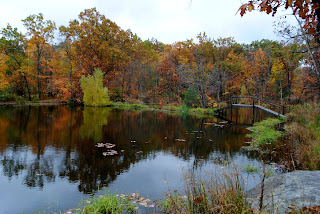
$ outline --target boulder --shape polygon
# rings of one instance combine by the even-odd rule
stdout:
[[[263,210],[267,212],[276,213],[283,213],[299,209],[303,207],[311,207],[320,205],[320,171],[292,171],[294,172],[286,173],[270,177],[265,180],[264,190],[263,205]],[[253,209],[258,210],[260,201],[261,189],[261,183],[252,189],[251,189],[246,192],[246,197],[248,202],[252,207]]]

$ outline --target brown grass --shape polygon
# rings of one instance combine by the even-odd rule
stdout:
[[[294,147],[295,153],[295,157],[298,168],[302,169],[311,170],[320,170],[320,105],[312,104],[305,104],[291,107],[291,110],[288,116],[287,124],[286,128],[287,134],[287,140],[291,142]]]
[[[236,168],[230,166],[231,169],[214,172],[206,173],[205,180],[201,179],[201,175],[196,175],[191,171],[185,174],[185,190],[184,194],[178,194],[175,190],[172,194],[171,190],[167,195],[161,206],[165,213],[184,213],[188,214],[195,213],[254,213],[247,203],[244,197],[244,182]]]

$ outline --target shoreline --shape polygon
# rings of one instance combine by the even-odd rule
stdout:
[[[105,107],[122,110],[135,111],[148,111],[163,112],[168,114],[181,115],[189,115],[201,117],[212,116],[214,116],[214,110],[217,108],[191,108],[181,105],[182,106],[169,105],[163,106],[161,107],[157,105],[156,106],[152,106],[144,104],[135,104],[114,102],[109,106],[102,106],[100,107]],[[32,101],[28,101],[24,103],[20,103],[12,101],[6,102],[0,102],[0,107],[6,107],[11,106],[15,107],[22,106],[38,106],[61,105],[67,105],[67,103],[63,102],[60,101],[55,99],[56,100],[48,100]],[[78,105],[81,106],[83,105]]]
[[[54,99],[52,100],[46,100],[32,101],[28,101],[21,103],[13,101],[1,102],[0,101],[0,106],[34,106],[51,105],[65,105],[66,103],[59,101],[61,100]]]

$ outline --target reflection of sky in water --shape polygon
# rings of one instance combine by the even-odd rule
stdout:
[[[164,193],[169,189],[183,191],[183,183],[182,173],[193,167],[194,161],[193,157],[187,161],[182,160],[177,157],[167,153],[162,152],[158,152],[154,158],[149,158],[134,164],[127,170],[119,174],[115,181],[109,184],[108,189],[110,192],[121,193],[140,193],[140,195],[154,199],[158,199],[164,196]],[[23,172],[16,176],[11,177],[9,183],[7,178],[1,174],[0,180],[6,182],[0,182],[0,186],[1,192],[6,194],[0,194],[0,213],[10,213],[25,212],[29,213],[38,209],[52,209],[56,210],[60,209],[64,211],[70,208],[77,206],[80,200],[85,200],[88,196],[78,191],[79,182],[70,183],[67,179],[56,176],[55,182],[46,182],[43,188],[27,188],[23,185],[26,174],[27,173]],[[250,175],[243,173],[244,181],[248,184],[247,188],[251,188],[259,183],[260,177],[256,174]],[[246,157],[242,155],[235,155],[231,162],[242,167],[244,163],[258,164],[257,160],[250,160]],[[221,169],[225,165],[212,163],[214,161],[209,161],[201,166],[202,171],[215,171],[215,169]],[[63,158],[63,154],[51,148],[43,155],[48,156],[54,155],[55,159],[55,165],[56,167]],[[32,155],[29,151],[27,155],[31,160]],[[103,194],[104,190],[97,192],[97,194]],[[210,155],[215,157],[215,154]],[[2,171],[2,166],[0,169]]]
[[[108,189],[111,191],[115,191],[119,193],[126,193],[139,192],[141,195],[153,198],[161,198],[168,189],[183,191],[184,182],[183,179],[183,172],[187,172],[193,166],[194,159],[190,159],[189,161],[183,161],[176,157],[162,152],[159,152],[154,159],[146,161],[146,160],[140,162],[133,165],[130,170],[124,173],[120,174],[114,182],[110,184]],[[243,173],[243,177],[247,185],[248,189],[252,188],[260,182],[259,176],[255,175],[248,175],[247,173]],[[218,170],[224,168],[224,164],[215,164],[211,162],[207,162],[200,167],[204,176],[206,171],[208,172]],[[258,165],[258,162],[254,160],[250,160],[242,155],[234,157],[231,163],[239,165],[242,169],[243,163]],[[199,168],[195,170],[198,175]]]
[[[260,165],[256,159],[240,150],[246,131],[243,127],[228,126],[224,128],[213,126],[220,122],[214,118],[202,119],[190,117],[180,117],[151,112],[139,113],[140,112],[104,111],[91,109],[83,114],[81,109],[75,110],[71,113],[66,107],[55,107],[49,109],[42,107],[29,109],[28,115],[24,109],[14,112],[5,110],[10,113],[8,117],[0,111],[0,128],[6,128],[9,142],[0,142],[0,213],[13,213],[24,212],[29,213],[38,209],[59,210],[63,211],[77,206],[79,201],[87,198],[89,193],[107,186],[110,191],[124,194],[136,192],[145,197],[160,199],[168,189],[183,190],[182,172],[190,169],[206,171],[213,171],[223,168],[225,161],[242,167],[247,164]],[[111,157],[104,157],[101,149],[94,146],[100,140],[104,142],[111,142],[116,144],[119,155]],[[254,176],[242,173],[248,188],[254,187],[260,180],[259,174]],[[8,127],[2,127],[3,121],[9,121]],[[185,142],[177,142],[176,138],[185,139]],[[104,189],[97,193],[102,194]],[[134,144],[129,141],[136,140]],[[93,121],[99,121],[98,125]]]

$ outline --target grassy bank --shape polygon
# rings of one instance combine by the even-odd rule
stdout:
[[[284,120],[284,119],[271,118],[267,118],[267,119],[260,122],[256,123],[251,127],[248,129],[252,131],[251,132],[251,133],[247,135],[251,140],[251,144],[246,148],[250,150],[255,150],[261,152],[269,152],[273,150],[277,145],[275,144],[279,143],[280,138],[285,135],[284,133],[278,130],[280,125]]]
[[[304,105],[291,106],[290,112],[287,116],[287,121],[286,130],[287,136],[286,141],[292,145],[292,150],[293,156],[295,160],[297,169],[314,170],[320,170],[320,105],[312,104],[306,104]]]
[[[29,101],[22,99],[23,100],[12,101],[0,102],[0,106],[12,106],[35,105],[33,106],[42,105],[56,105],[63,104],[60,100],[56,99],[40,100]]]
[[[137,209],[138,208],[129,197],[120,197],[117,195],[106,192],[105,195],[101,195],[98,197],[92,197],[85,201],[80,204],[78,208],[70,210],[68,210],[72,212],[71,213],[87,214],[96,213],[134,213]]]
[[[251,139],[252,143],[248,148],[263,151],[267,151],[273,154],[278,153],[277,155],[286,160],[290,169],[313,170],[320,170],[320,105],[316,104],[306,104],[302,105],[290,106],[289,112],[287,115],[284,131],[281,132],[277,130],[278,126],[282,121],[270,118],[266,120],[255,124],[252,128],[251,126],[252,133],[248,135]]]
[[[139,111],[144,110],[155,111],[159,111],[171,114],[187,115],[204,116],[213,115],[214,113],[215,108],[199,108],[201,107],[195,108],[190,108],[185,106],[165,105],[164,106],[156,105],[135,104],[125,103],[116,102],[111,104],[111,107],[118,109],[127,110]]]
[[[193,115],[201,117],[211,115],[213,115],[216,108],[201,108],[199,107],[195,108],[191,108],[184,106],[166,105],[162,106],[158,105],[149,105],[136,103],[132,103],[112,102],[110,106],[111,107],[117,109],[135,111],[159,111],[164,112],[169,114],[182,115]],[[63,103],[56,99],[52,99],[54,100],[46,100],[30,101],[26,101],[24,100],[19,102],[15,101],[4,102],[0,102],[0,106],[20,106],[29,105],[33,106],[42,105],[54,105],[65,104],[67,103]]]

